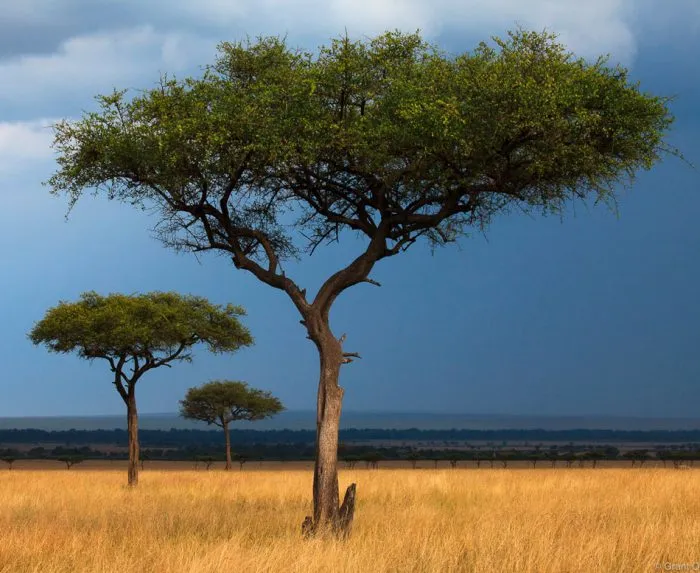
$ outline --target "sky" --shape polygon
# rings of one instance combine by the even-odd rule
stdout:
[[[646,92],[677,97],[671,105],[676,121],[669,138],[696,168],[672,157],[639,176],[633,188],[620,191],[618,212],[578,204],[561,217],[542,218],[515,214],[497,219],[488,230],[433,253],[421,243],[402,255],[380,262],[371,276],[383,286],[359,285],[342,294],[330,316],[335,334],[348,333],[344,349],[361,353],[362,358],[342,368],[346,410],[541,415],[611,415],[657,417],[697,417],[700,389],[700,91],[700,3],[693,0],[528,0],[200,0],[196,3],[182,0],[0,0],[0,321],[0,416],[121,414],[124,410],[105,362],[88,363],[73,355],[55,355],[30,343],[26,335],[49,307],[87,291],[133,293],[167,289],[204,296],[213,302],[243,305],[256,344],[233,355],[213,356],[196,347],[193,363],[149,372],[136,387],[140,412],[175,412],[187,388],[218,378],[241,380],[274,393],[291,410],[314,409],[319,360],[288,298],[237,269],[224,257],[175,254],[153,238],[154,216],[104,199],[84,196],[66,220],[67,201],[41,184],[56,170],[50,123],[96,109],[94,97],[116,88],[145,89],[153,87],[162,72],[179,78],[200,75],[202,66],[214,63],[217,43],[262,35],[286,35],[289,44],[311,50],[348,31],[352,38],[369,37],[389,29],[421,30],[425,38],[454,54],[470,50],[479,42],[518,26],[555,32],[572,51],[589,59],[605,53],[628,68]],[[289,267],[288,273],[312,293],[328,275],[352,259],[363,245],[348,235],[343,242]]]

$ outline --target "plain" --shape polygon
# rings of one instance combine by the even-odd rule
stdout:
[[[348,541],[301,540],[300,523],[310,511],[312,471],[295,469],[272,471],[158,470],[145,468],[138,488],[127,489],[124,470],[26,470],[0,472],[0,573],[114,572],[197,573],[221,571],[306,573],[323,572],[448,572],[452,571],[585,572],[638,572],[700,561],[700,472],[655,468],[545,468],[526,471],[514,469],[392,469],[340,471],[341,488],[352,481],[358,483],[358,506],[352,534]]]

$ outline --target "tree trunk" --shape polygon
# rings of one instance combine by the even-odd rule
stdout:
[[[316,455],[313,489],[314,512],[313,519],[316,528],[334,524],[338,521],[339,501],[339,493],[337,467],[339,429],[343,392],[338,383],[341,363],[341,356],[339,352],[332,352],[332,343],[320,347],[320,376],[317,400],[317,422]]]
[[[129,453],[128,472],[128,486],[136,486],[138,482],[139,443],[138,436],[138,423],[135,393],[135,386],[131,383],[128,388],[127,412],[128,430],[128,449]]]
[[[226,459],[225,471],[231,470],[232,465],[231,450],[230,435],[229,431],[228,422],[223,422],[223,427],[225,435]]]
[[[317,336],[310,336],[317,346],[320,360],[320,375],[317,399],[317,419],[316,454],[313,485],[313,519],[307,516],[302,527],[303,534],[310,535],[331,532],[340,537],[346,537],[349,533],[354,515],[355,495],[355,484],[349,485],[342,508],[339,504],[339,489],[337,468],[338,458],[339,426],[344,392],[338,382],[343,356],[341,343],[333,337],[327,325],[322,334],[313,333]]]

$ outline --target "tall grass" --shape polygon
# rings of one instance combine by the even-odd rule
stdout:
[[[0,572],[89,572],[93,573],[162,572],[442,572],[458,571],[573,572],[651,572],[675,564],[700,562],[700,473],[658,469],[416,470],[341,471],[341,487],[353,480],[358,483],[358,504],[353,534],[347,542],[300,539],[300,522],[310,511],[311,472],[305,471],[144,471],[137,490],[127,490],[123,471],[0,471]]]

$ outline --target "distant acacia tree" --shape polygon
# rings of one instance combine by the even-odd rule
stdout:
[[[274,415],[284,410],[282,403],[269,392],[249,387],[247,383],[239,381],[215,380],[198,387],[189,389],[184,400],[180,401],[180,415],[188,419],[198,420],[221,427],[225,435],[226,461],[225,469],[230,471],[232,464],[231,448],[229,426],[231,422],[242,420],[247,421],[260,420]]]
[[[236,454],[235,458],[236,460],[239,464],[239,468],[242,472],[245,463],[247,463],[251,458],[243,454]]]
[[[66,469],[70,470],[73,465],[79,464],[83,462],[84,458],[81,456],[61,456],[56,459],[66,465]]]
[[[16,460],[16,458],[12,457],[3,457],[2,460],[3,461],[8,464],[9,468],[7,469],[11,470],[13,469],[13,465]]]
[[[639,462],[641,468],[644,464],[644,463],[650,459],[649,450],[645,449],[638,449],[636,450],[631,450],[622,455],[624,457],[632,461],[632,467],[635,467],[636,463]]]
[[[415,451],[413,451],[408,454],[406,458],[411,464],[412,469],[416,469],[417,465],[417,462],[422,459],[422,457],[419,452]]]
[[[199,464],[202,463],[205,465],[206,470],[209,470],[212,464],[217,460],[212,456],[199,456],[195,458],[195,469],[198,469]]]
[[[345,531],[352,508],[340,505],[337,467],[339,426],[344,390],[339,384],[340,369],[359,355],[344,349],[345,335],[337,337],[330,327],[331,308],[340,295],[357,284],[380,284],[370,276],[379,261],[402,254],[420,239],[437,246],[450,244],[508,212],[562,213],[571,200],[594,200],[612,204],[620,186],[632,182],[637,171],[651,168],[669,148],[664,140],[672,120],[667,99],[642,92],[621,66],[609,66],[604,58],[588,61],[574,56],[550,34],[519,30],[491,44],[481,43],[471,52],[452,55],[426,43],[419,34],[386,33],[369,40],[338,39],[314,52],[295,51],[278,38],[261,38],[256,42],[220,44],[220,59],[199,78],[162,79],[159,86],[126,100],[126,90],[99,97],[101,109],[75,121],[61,121],[54,127],[59,169],[48,181],[54,193],[67,195],[72,206],[87,189],[131,205],[148,207],[161,215],[156,228],[165,244],[180,250],[222,252],[239,268],[289,297],[319,355],[316,457],[313,486],[313,518],[305,521],[305,531]],[[363,242],[355,258],[328,275],[313,296],[283,268],[286,262],[350,234],[359,235]]]
[[[342,458],[345,462],[348,469],[354,469],[358,461],[360,461],[360,457],[356,455],[346,455]]]
[[[501,462],[504,469],[507,468],[508,463],[512,460],[517,459],[517,451],[510,449],[512,450],[502,450],[497,453],[497,459]]]
[[[606,459],[606,455],[603,451],[597,450],[592,450],[582,453],[582,459],[590,460],[592,463],[592,467],[596,468],[599,461]]]
[[[673,465],[677,470],[680,467],[691,467],[694,465],[694,461],[700,459],[700,452],[696,451],[678,450],[669,450],[667,451],[659,452],[657,456],[663,463],[666,468],[666,461],[671,461]]]
[[[384,456],[379,452],[375,451],[370,451],[361,456],[364,462],[365,460],[367,469],[378,469],[380,461],[384,460]]]
[[[544,457],[542,453],[536,449],[535,451],[530,451],[525,454],[526,458],[532,463],[533,468],[536,468],[538,462],[544,459]]]
[[[48,310],[44,318],[35,325],[29,336],[33,344],[45,344],[52,352],[67,353],[76,352],[79,357],[89,360],[102,359],[107,361],[113,374],[112,382],[127,408],[129,450],[128,485],[135,486],[138,482],[139,445],[138,436],[138,419],[135,390],[136,384],[147,371],[164,366],[170,367],[173,362],[192,361],[191,347],[199,343],[205,344],[212,353],[231,352],[253,343],[251,335],[237,318],[245,314],[242,308],[231,305],[217,306],[200,297],[158,292],[129,296],[120,294],[100,295],[94,292],[83,293],[77,303],[62,302]]]

